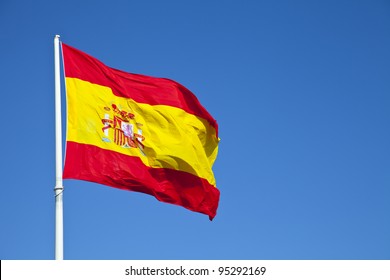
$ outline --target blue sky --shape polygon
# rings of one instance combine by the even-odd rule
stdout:
[[[211,223],[207,216],[165,203],[143,194],[123,191],[87,182],[66,180],[64,198],[64,255],[66,259],[390,259],[390,78],[390,1],[335,1],[114,1],[25,1],[1,0],[0,5],[0,69],[2,100],[0,212],[0,259],[54,259],[54,194],[55,174],[53,37],[60,33],[62,41],[88,53],[112,67],[130,72],[174,79],[193,91],[219,124],[221,141],[214,171],[221,197],[217,216]]]

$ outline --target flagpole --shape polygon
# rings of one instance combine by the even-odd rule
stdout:
[[[60,46],[59,35],[55,35],[54,42],[54,55],[55,77],[55,135],[56,157],[56,184],[54,189],[55,195],[55,260],[63,260],[63,191],[62,168],[62,140],[61,107],[61,95],[60,72]]]

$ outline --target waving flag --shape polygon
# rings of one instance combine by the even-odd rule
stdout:
[[[108,67],[95,58],[66,44],[62,44],[67,96],[67,135],[65,164],[63,178],[90,181],[125,190],[140,192],[152,195],[160,201],[182,206],[190,210],[208,215],[211,220],[215,217],[220,194],[211,168],[217,156],[219,139],[217,123],[189,90],[173,80],[128,73]]]

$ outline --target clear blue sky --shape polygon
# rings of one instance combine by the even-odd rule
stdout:
[[[80,181],[66,180],[64,197],[65,259],[390,259],[390,2],[386,0],[274,1],[169,1],[82,1],[78,0],[54,1],[1,0],[0,5],[1,156],[0,213],[0,259],[54,259],[54,186],[55,182],[53,37],[59,33],[63,42],[89,53],[109,66],[130,72],[174,79],[192,90],[219,123],[221,140],[214,170],[221,198],[217,216],[211,223],[207,216],[189,211],[181,207],[159,202],[154,197]]]

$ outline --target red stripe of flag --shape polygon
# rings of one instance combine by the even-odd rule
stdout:
[[[218,205],[220,193],[218,189],[211,185],[204,179],[186,172],[163,168],[152,168],[144,165],[142,161],[137,157],[128,156],[112,151],[102,149],[92,145],[82,144],[71,142],[67,142],[66,168],[63,175],[64,179],[79,179],[93,182],[130,191],[142,192],[156,197],[160,201],[182,206],[193,211],[207,214],[211,220],[215,217]],[[89,165],[85,165],[79,158],[93,158]]]
[[[64,55],[64,61],[66,77],[75,78],[111,88],[114,94],[121,97],[130,98],[139,103],[144,103],[152,105],[165,105],[179,108],[189,113],[207,120],[216,130],[216,135],[218,138],[218,126],[216,121],[200,103],[195,95],[181,84],[169,79],[152,77],[138,74],[134,74],[108,67],[97,59],[81,51],[62,43],[62,47]],[[120,78],[120,83],[117,82]]]

